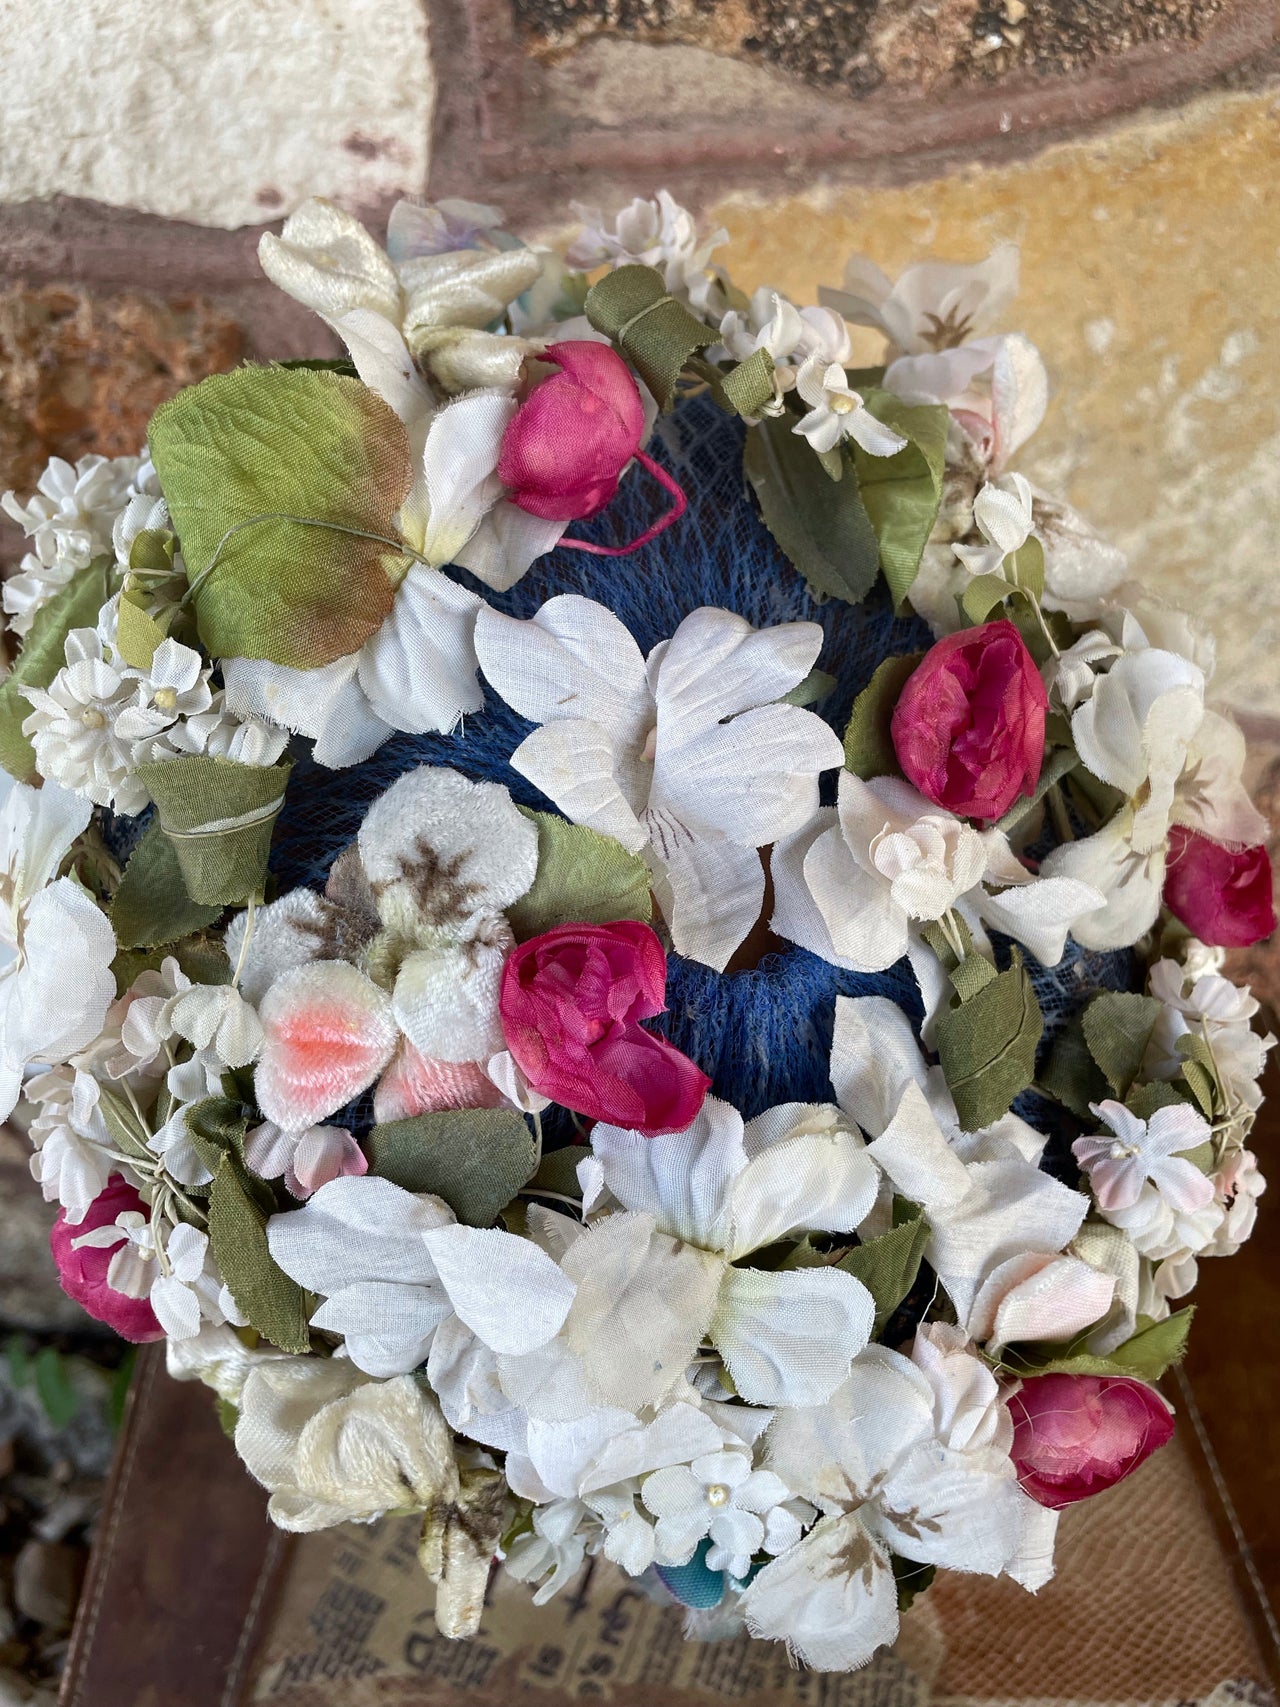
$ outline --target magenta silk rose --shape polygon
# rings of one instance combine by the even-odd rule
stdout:
[[[651,1136],[685,1129],[697,1115],[710,1084],[708,1077],[672,1044],[645,1031],[639,1022],[664,1011],[667,957],[650,927],[631,920],[603,925],[568,924],[526,941],[514,950],[504,965],[500,995],[500,1014],[509,1051],[535,1090],[577,1113]]]
[[[531,514],[548,520],[582,519],[594,515],[613,499],[621,472],[638,451],[644,431],[644,412],[637,384],[625,362],[610,346],[586,340],[562,342],[548,347],[538,359],[557,365],[560,371],[534,387],[509,424],[503,438],[497,472],[514,504]]]
[[[1050,1374],[1025,1380],[1008,1405],[1015,1429],[1011,1453],[1021,1487],[1034,1501],[1053,1510],[1083,1500],[1118,1483],[1172,1437],[1174,1426],[1171,1410],[1156,1390],[1132,1378]]]
[[[1044,755],[1047,693],[1037,667],[1013,622],[1003,619],[947,636],[931,648],[906,683],[894,711],[891,726],[893,745],[905,776],[928,800],[959,816],[991,821],[1001,816],[1020,794],[1033,794]]]
[[[133,1210],[149,1217],[149,1209],[136,1190],[119,1175],[113,1175],[102,1193],[92,1202],[81,1225],[69,1225],[64,1211],[60,1211],[50,1235],[50,1244],[63,1291],[96,1319],[106,1324],[127,1341],[143,1343],[164,1338],[164,1332],[148,1300],[131,1297],[110,1287],[106,1277],[115,1249],[87,1247],[77,1250],[73,1242],[83,1234],[114,1223],[120,1214]]]
[[[1210,946],[1245,947],[1270,934],[1276,927],[1271,862],[1265,845],[1254,845],[1233,849],[1188,828],[1174,825],[1171,830],[1163,898],[1172,913],[1198,938]]]

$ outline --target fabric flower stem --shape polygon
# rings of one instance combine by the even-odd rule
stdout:
[[[634,457],[673,497],[673,505],[665,514],[626,546],[605,546],[583,540],[566,537],[560,538],[559,545],[603,556],[617,556],[628,555],[651,541],[680,518],[687,508],[687,498],[683,489],[673,477],[642,450],[637,450]]]

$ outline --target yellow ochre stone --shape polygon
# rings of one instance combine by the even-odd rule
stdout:
[[[923,257],[976,261],[998,240],[1015,239],[1022,250],[1022,291],[1010,320],[1041,348],[1053,390],[1046,422],[1016,462],[1031,479],[1065,496],[1129,553],[1133,573],[1160,595],[1205,617],[1217,631],[1219,661],[1212,694],[1245,714],[1280,721],[1280,225],[1276,179],[1280,156],[1280,91],[1263,93],[1208,95],[1172,114],[1148,114],[1104,135],[1051,147],[1029,160],[966,167],[943,177],[891,188],[836,187],[777,200],[736,194],[709,208],[707,218],[729,229],[732,277],[746,289],[768,282],[802,302],[815,300],[818,283],[838,284],[845,255],[866,252],[891,274]],[[868,336],[860,360],[879,348]]]

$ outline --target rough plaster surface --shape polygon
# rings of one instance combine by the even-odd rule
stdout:
[[[1219,663],[1213,691],[1242,713],[1280,718],[1280,253],[1277,238],[1275,170],[1280,143],[1280,91],[1207,96],[1171,116],[1145,116],[1093,140],[1057,146],[1008,167],[976,167],[902,188],[821,190],[804,197],[733,197],[708,210],[730,233],[733,276],[748,288],[765,281],[811,302],[818,282],[837,283],[845,255],[869,252],[891,272],[924,255],[975,260],[1005,237],[1022,245],[1023,289],[1014,316],[1046,356],[1054,391],[1046,422],[1018,460],[1023,472],[1066,495],[1129,552],[1134,573],[1175,603],[1204,615],[1219,633]]]
[[[356,209],[425,187],[433,92],[423,0],[112,0],[0,0],[0,201],[17,202],[65,193],[221,228],[258,223],[281,215],[310,194],[325,194]]]

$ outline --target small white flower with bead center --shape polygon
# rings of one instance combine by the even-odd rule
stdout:
[[[877,419],[866,407],[862,395],[850,387],[844,367],[838,362],[824,363],[822,355],[816,354],[806,359],[796,377],[796,390],[810,409],[792,430],[806,437],[817,453],[832,451],[843,438],[851,439],[871,456],[890,456],[903,449],[908,441]]]
[[[688,1564],[705,1536],[713,1542],[706,1559],[709,1567],[740,1579],[748,1575],[753,1555],[765,1546],[767,1529],[781,1548],[799,1539],[800,1523],[792,1514],[783,1513],[784,1522],[779,1524],[777,1511],[792,1495],[784,1482],[770,1470],[754,1470],[748,1452],[727,1450],[698,1457],[687,1466],[677,1465],[658,1470],[643,1481],[640,1495],[645,1506],[657,1519],[655,1537],[659,1562],[671,1565]]]

